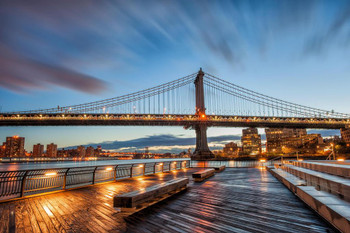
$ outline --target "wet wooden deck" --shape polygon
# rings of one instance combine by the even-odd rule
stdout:
[[[201,183],[191,183],[188,191],[152,208],[130,217],[125,221],[121,215],[112,206],[113,196],[119,194],[150,186],[175,177],[189,176],[198,169],[189,169],[185,172],[180,171],[156,175],[97,185],[79,189],[51,194],[15,201],[0,204],[0,232],[8,232],[8,219],[10,211],[15,211],[16,221],[16,232],[153,232],[329,232],[333,232],[323,221],[310,210],[296,197],[270,174],[266,171],[257,169],[248,169],[232,168],[218,174]]]

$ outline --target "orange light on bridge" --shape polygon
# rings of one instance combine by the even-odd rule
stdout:
[[[207,116],[204,114],[202,114],[201,117],[204,118]]]

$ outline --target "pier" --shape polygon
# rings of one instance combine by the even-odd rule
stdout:
[[[222,172],[200,183],[194,183],[191,174],[203,168],[185,168],[179,170],[136,177],[69,190],[28,197],[14,201],[0,203],[0,232],[9,232],[13,223],[17,232],[197,232],[328,232],[333,232],[332,228],[309,208],[265,169],[249,168],[227,168]],[[138,213],[128,216],[113,207],[113,197],[125,193],[146,188],[150,186],[181,177],[188,177],[190,181],[188,190],[167,200]]]

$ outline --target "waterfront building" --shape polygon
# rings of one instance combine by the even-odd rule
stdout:
[[[6,142],[3,142],[2,146],[0,148],[0,157],[6,156],[5,155]]]
[[[85,156],[87,157],[91,157],[95,156],[95,149],[91,146],[90,146],[86,148],[86,151]]]
[[[84,146],[78,146],[76,152],[77,150],[77,155],[80,157],[85,157],[86,153],[86,150]]]
[[[51,143],[52,144],[48,144],[47,147],[47,152],[46,150],[47,157],[57,157],[57,144]]]
[[[242,145],[242,151],[244,155],[257,155],[261,153],[261,135],[258,134],[258,132],[257,128],[255,128],[249,127],[251,128],[243,129],[242,131],[242,135],[241,139]]]
[[[267,153],[272,153],[276,154],[283,153],[283,149],[286,149],[282,146],[286,146],[286,141],[288,141],[292,144],[299,140],[303,135],[307,135],[306,129],[297,129],[277,128],[267,128],[265,129],[266,139],[266,149]]]
[[[25,155],[24,147],[25,139],[24,137],[14,136],[12,137],[8,137],[6,138],[5,149],[5,157],[24,157]]]
[[[238,157],[240,151],[240,147],[238,147],[237,143],[233,142],[229,142],[231,143],[225,144],[225,148],[224,146],[223,151],[224,155],[229,156]]]
[[[304,135],[301,135],[297,137],[296,136],[287,138],[284,138],[281,143],[282,147],[282,152],[285,154],[306,153],[309,154],[314,154],[319,153],[320,149],[320,145],[321,147],[325,144],[324,143],[322,136],[319,134],[308,134]]]
[[[35,145],[33,145],[33,149],[32,156],[35,157],[42,157],[44,153],[44,145],[42,145],[39,143]]]
[[[346,146],[350,146],[350,128],[341,128],[340,133],[341,131],[341,137],[343,141],[348,145]]]

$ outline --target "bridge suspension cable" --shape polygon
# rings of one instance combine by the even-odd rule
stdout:
[[[12,112],[14,114],[39,113],[39,114],[62,113],[66,114],[73,113],[113,113],[132,114],[136,113],[145,114],[175,114],[173,113],[191,114],[195,112],[194,93],[194,87],[191,88],[196,75],[195,73],[173,81],[140,91],[129,94],[103,100],[76,105],[45,109],[33,110],[26,111]]]
[[[204,83],[206,87],[206,96],[209,96],[215,100],[209,99],[206,101],[207,105],[208,114],[233,115],[260,116],[292,117],[324,118],[350,118],[349,114],[340,113],[332,111],[323,110],[289,102],[262,94],[242,87],[226,81],[208,73],[205,73]]]
[[[88,103],[54,108],[14,112],[9,114],[51,114],[69,114],[100,113],[131,114],[187,114],[191,115],[195,113],[196,100],[194,80],[196,79],[197,72],[170,82],[140,91],[129,94],[116,97]],[[333,118],[350,119],[350,114],[339,113],[332,111],[323,110],[289,102],[262,94],[234,84],[207,73],[204,73],[203,81],[204,87],[204,96],[206,111],[207,115],[249,116],[284,117],[321,118]]]

